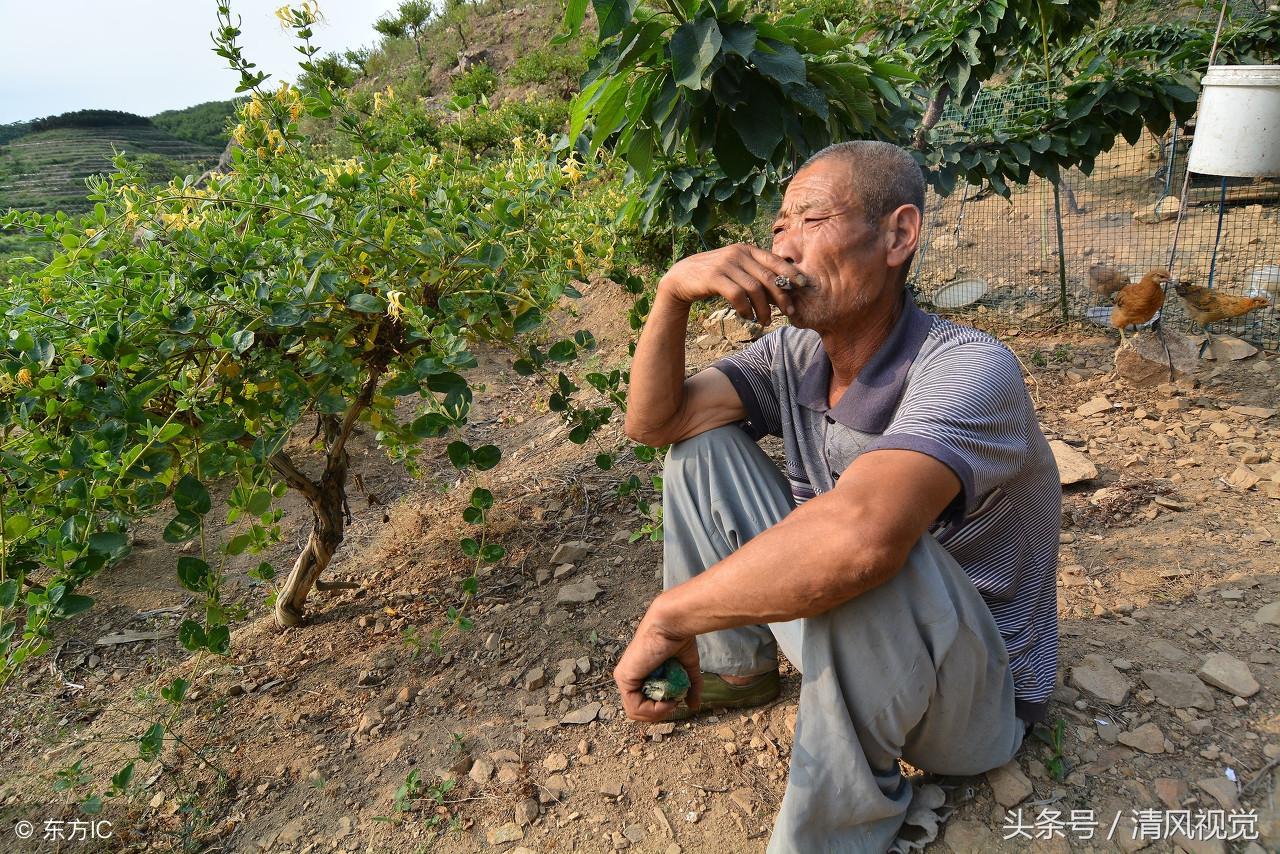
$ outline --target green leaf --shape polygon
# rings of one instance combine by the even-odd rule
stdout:
[[[30,519],[24,515],[17,515],[9,517],[5,521],[3,534],[6,540],[16,540],[24,534],[30,529]]]
[[[749,92],[748,102],[752,107],[729,112],[729,119],[748,151],[760,160],[769,160],[785,134],[784,110],[780,101],[770,88],[756,81],[751,81],[747,88]]]
[[[215,654],[221,655],[227,653],[230,646],[229,627],[224,625],[219,626],[214,626],[209,629],[207,635],[207,648]]]
[[[492,507],[494,499],[493,495],[489,490],[481,488],[474,489],[470,499],[470,503],[472,507],[482,510],[488,509]]]
[[[634,15],[637,0],[592,0],[598,22],[599,29],[598,38],[602,43],[621,32],[631,21]]]
[[[588,0],[568,0],[564,17],[564,21],[568,31],[568,37],[572,38],[578,35],[585,16],[585,12],[588,4]]]
[[[608,470],[612,468],[614,460],[612,455],[605,453],[601,453],[594,459],[598,467],[603,470]]]
[[[181,543],[193,539],[199,532],[201,525],[201,517],[192,512],[184,510],[179,512],[167,525],[164,530],[162,536],[165,542],[174,543]]]
[[[57,610],[60,617],[65,618],[70,617],[83,612],[92,607],[95,601],[92,597],[76,594],[65,594],[59,602]]]
[[[464,468],[471,463],[472,455],[472,449],[467,443],[459,440],[450,443],[446,449],[449,458],[454,467],[460,469]]]
[[[207,641],[204,629],[200,624],[192,620],[184,620],[180,626],[178,636],[180,643],[191,652],[195,652],[206,647]]]
[[[170,703],[176,704],[181,702],[184,698],[191,684],[187,680],[180,678],[174,678],[169,685],[161,689],[161,696]]]
[[[128,540],[126,534],[119,532],[99,532],[91,535],[88,539],[88,547],[91,554],[110,556],[122,552],[128,548]]]
[[[505,556],[506,552],[503,546],[496,544],[488,544],[481,549],[480,556],[483,561],[492,563],[499,561]]]
[[[490,444],[475,448],[472,452],[472,461],[478,470],[487,470],[492,468],[497,465],[501,458],[501,451],[497,446]]]
[[[352,310],[368,314],[384,314],[387,309],[387,303],[383,298],[367,293],[356,293],[349,297],[347,305]]]
[[[474,596],[478,591],[478,579],[474,574],[463,580],[461,587],[463,593]]]
[[[211,497],[207,489],[200,480],[189,474],[185,474],[179,480],[174,489],[174,503],[178,510],[203,516],[211,510]]]
[[[210,567],[204,560],[190,556],[179,556],[177,564],[177,573],[179,580],[183,587],[193,592],[205,592],[208,578],[210,574]]]
[[[167,443],[182,433],[185,428],[183,424],[171,422],[160,429],[156,435],[155,440],[159,444]]]
[[[484,516],[483,511],[475,507],[468,507],[463,510],[462,514],[464,521],[470,524],[481,524],[484,520]]]
[[[513,326],[515,332],[521,334],[530,332],[537,328],[542,322],[543,318],[541,311],[536,308],[531,308],[516,316]]]
[[[164,728],[161,724],[155,722],[139,740],[139,756],[145,761],[151,761],[158,756],[163,745]],[[196,628],[200,628],[197,623]]]
[[[464,554],[470,557],[476,557],[480,552],[480,544],[473,538],[464,538],[460,540],[460,546]]]
[[[692,90],[701,90],[703,77],[709,66],[719,53],[723,40],[717,21],[713,16],[683,23],[671,38],[672,73],[677,84]]]
[[[270,490],[263,488],[254,491],[251,495],[246,503],[245,509],[250,513],[254,515],[260,515],[264,513],[269,509],[271,501],[271,495]]]
[[[230,337],[230,343],[234,352],[238,355],[242,354],[252,347],[255,341],[255,333],[251,330],[244,329],[234,332]]]
[[[577,348],[575,344],[568,339],[559,341],[552,345],[548,352],[548,358],[553,361],[562,362],[567,362],[572,360],[576,356]]]
[[[19,583],[17,579],[9,579],[0,583],[0,608],[8,608],[13,606],[17,598]]]
[[[763,74],[782,84],[795,84],[804,83],[806,79],[804,58],[793,47],[771,39],[762,39],[759,46],[751,55],[751,61]]]
[[[513,368],[518,375],[523,376],[531,376],[536,372],[536,368],[530,360],[521,358],[516,360],[513,364]]]
[[[243,553],[252,542],[252,538],[250,534],[246,533],[242,533],[230,539],[225,545],[223,549],[224,553],[230,556],[237,556]]]

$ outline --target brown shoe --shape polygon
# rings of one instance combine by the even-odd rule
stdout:
[[[743,685],[735,685],[726,681],[718,674],[703,672],[701,705],[697,713],[684,704],[679,705],[672,716],[672,720],[685,720],[710,709],[731,708],[745,708],[759,706],[774,700],[780,693],[781,684],[780,675],[776,669],[761,675],[753,681]]]

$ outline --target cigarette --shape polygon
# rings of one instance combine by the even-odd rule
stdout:
[[[789,277],[781,275],[777,276],[774,282],[775,286],[784,291],[788,291],[794,288],[802,288],[808,286],[807,278],[802,274],[798,274],[794,277]]]

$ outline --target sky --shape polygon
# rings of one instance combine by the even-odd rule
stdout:
[[[216,0],[0,0],[0,124],[84,109],[117,109],[144,115],[232,97],[239,78],[213,50],[209,35],[216,25]],[[231,0],[232,14],[242,17],[240,41],[247,59],[272,75],[267,85],[296,78],[298,59],[292,31],[282,30],[273,12],[287,0]],[[397,4],[393,0],[319,0],[326,22],[319,25],[312,40],[323,52],[374,45],[378,41],[372,23]]]

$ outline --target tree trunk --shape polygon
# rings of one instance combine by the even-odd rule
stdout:
[[[942,116],[946,101],[950,94],[950,88],[948,83],[944,82],[928,105],[913,142],[913,147],[919,150],[924,150],[925,139],[927,132],[935,126]]]
[[[327,471],[321,481],[318,495],[314,498],[307,498],[313,513],[313,527],[306,545],[296,560],[288,577],[278,594],[275,605],[276,623],[283,628],[298,627],[304,620],[306,599],[343,540],[345,517],[344,490],[347,472],[345,458],[338,471]]]

